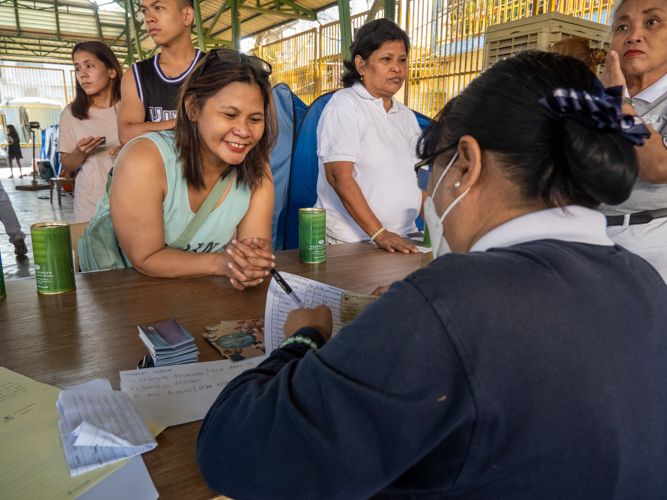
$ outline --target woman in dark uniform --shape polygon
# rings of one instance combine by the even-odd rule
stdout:
[[[636,255],[614,244],[606,234],[606,218],[595,209],[600,203],[619,204],[630,195],[638,172],[635,146],[651,133],[621,112],[621,96],[604,90],[586,64],[571,57],[543,52],[524,52],[493,64],[450,101],[420,141],[423,164],[432,169],[424,211],[433,242],[434,262],[395,284],[331,339],[332,317],[329,308],[299,309],[289,314],[283,328],[287,341],[256,368],[243,373],[226,386],[202,423],[197,446],[197,461],[210,487],[232,499],[461,500],[664,499],[667,491],[667,362],[667,287],[653,267]],[[243,447],[227,446],[236,437],[243,436]]]

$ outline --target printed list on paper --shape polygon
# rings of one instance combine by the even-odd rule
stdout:
[[[288,273],[281,272],[280,274],[302,301],[306,307],[311,308],[321,305],[326,305],[332,310],[333,318],[333,336],[344,326],[340,320],[341,294],[348,291]],[[289,313],[293,310],[299,308],[296,302],[272,279],[268,290],[265,313],[265,343],[267,355],[273,350],[278,348],[285,339],[283,327]]]

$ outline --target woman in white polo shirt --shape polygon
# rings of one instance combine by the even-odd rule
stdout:
[[[417,163],[416,144],[421,132],[414,112],[396,100],[393,95],[401,88],[407,74],[407,55],[410,45],[406,34],[397,24],[385,19],[380,19],[362,26],[351,48],[351,61],[343,62],[348,71],[343,78],[345,88],[334,95],[324,109],[317,130],[319,166],[317,207],[327,209],[327,240],[329,244],[370,240],[389,252],[418,252],[414,246],[400,238],[416,230],[415,220],[420,213],[426,195],[418,187],[413,167]]]
[[[635,148],[638,157],[639,175],[631,196],[625,203],[615,206],[600,206],[608,220],[608,234],[614,242],[644,258],[667,280],[667,110],[667,0],[623,0],[614,13],[611,47],[601,79],[606,87],[623,86],[626,97],[623,101],[623,113],[638,115],[652,130],[651,137],[640,147]]]

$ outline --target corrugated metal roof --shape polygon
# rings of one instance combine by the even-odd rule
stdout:
[[[0,60],[11,60],[41,62],[71,62],[70,56],[73,45],[79,41],[101,39],[110,46],[124,63],[128,64],[127,33],[129,29],[129,43],[134,44],[134,28],[130,19],[126,19],[123,0],[116,0],[120,11],[107,10],[103,7],[98,8],[88,0],[0,0]],[[253,36],[290,21],[286,15],[263,14],[246,8],[256,8],[261,3],[248,1],[239,5],[241,25],[241,37]],[[232,41],[230,1],[207,38],[217,40]],[[225,0],[199,0],[204,32],[208,30]],[[316,12],[337,4],[327,0],[298,0],[290,2],[304,9]],[[148,53],[156,47],[143,29],[143,18],[138,12],[136,16],[142,50]],[[138,10],[140,0],[134,0]],[[193,40],[198,39],[193,31]],[[262,5],[268,5],[264,0]]]

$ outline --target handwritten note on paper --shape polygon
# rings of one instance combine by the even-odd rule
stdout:
[[[70,477],[58,425],[60,414],[56,408],[60,389],[40,383],[0,366],[0,497],[14,500],[31,499],[51,500],[72,499],[123,465],[124,461],[74,477]]]
[[[139,414],[146,420],[160,426],[172,426],[203,419],[222,389],[234,378],[245,370],[256,367],[264,360],[266,356],[261,356],[250,359],[234,362],[227,360],[186,364],[127,371],[120,372],[121,382],[121,390],[129,395]]]
[[[340,319],[341,294],[348,291],[288,273],[280,272],[281,275],[303,302],[306,307],[311,308],[320,305],[326,305],[333,311],[333,335],[336,335],[343,326]],[[299,307],[293,299],[272,279],[268,290],[265,314],[265,344],[267,355],[273,350],[278,348],[285,339],[283,327],[289,312]]]

